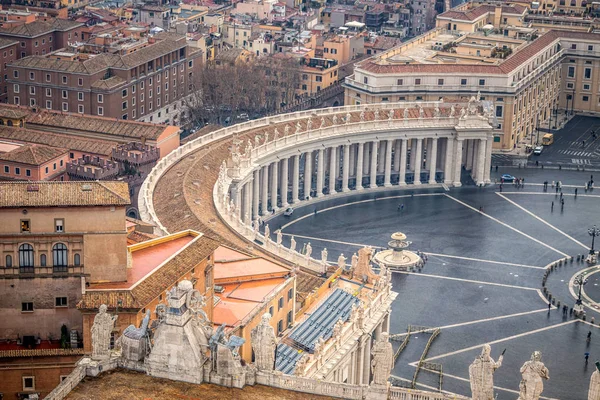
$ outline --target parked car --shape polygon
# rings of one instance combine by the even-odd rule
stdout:
[[[505,182],[513,182],[515,179],[515,177],[509,174],[504,174],[503,173],[502,178],[504,181]]]
[[[534,156],[535,155],[539,155],[541,154],[543,150],[543,146],[536,146],[533,151]]]
[[[289,217],[293,214],[294,210],[292,207],[288,207],[285,211],[283,215],[287,217]]]

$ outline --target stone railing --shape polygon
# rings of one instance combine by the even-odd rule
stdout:
[[[267,386],[317,395],[327,396],[353,400],[362,400],[366,395],[369,390],[368,386],[355,385],[333,382],[324,382],[313,379],[274,373],[263,373],[259,372],[257,375],[256,383]]]
[[[61,400],[67,397],[71,390],[77,386],[83,379],[86,375],[86,367],[84,366],[78,365],[61,383],[44,398],[46,400]]]
[[[470,398],[459,395],[443,393],[423,391],[419,390],[396,387],[392,386],[388,393],[388,399],[393,400],[469,400]]]

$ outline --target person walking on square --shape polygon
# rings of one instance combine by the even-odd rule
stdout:
[[[554,201],[552,201],[551,204],[551,212],[553,212],[554,205]]]
[[[589,352],[587,352],[584,354],[585,358],[585,364],[588,364],[589,354]]]

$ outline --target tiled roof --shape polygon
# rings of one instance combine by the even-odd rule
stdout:
[[[124,79],[118,76],[113,76],[107,79],[102,79],[95,82],[91,85],[92,88],[101,89],[110,89],[119,86],[127,82]]]
[[[10,350],[6,350],[0,351],[0,358],[32,357],[55,356],[80,355],[84,354],[84,348],[71,348],[69,349],[28,349]]]
[[[127,235],[127,240],[128,244],[135,244],[144,242],[153,239],[157,238],[158,236],[153,234],[137,231],[134,230]]]
[[[66,154],[68,149],[35,144],[30,145],[28,144],[6,153],[0,154],[0,160],[9,161],[13,162],[38,166]]]
[[[50,22],[42,21],[36,21],[22,25],[14,26],[7,28],[0,28],[0,35],[4,35],[28,37],[35,37],[56,31],[66,31],[83,25],[83,24],[75,21],[60,19],[56,19]]]
[[[17,181],[13,182],[0,182],[0,207],[53,207],[76,206],[124,206],[130,204],[128,184],[126,182],[108,181],[42,181],[38,182]]]
[[[27,110],[15,108],[0,107],[0,117],[10,119],[20,119],[25,117],[31,113]]]
[[[113,148],[117,145],[113,142],[93,139],[86,139],[69,135],[60,134],[20,128],[13,128],[4,126],[0,126],[0,139],[14,140],[20,142],[41,144],[54,147],[67,148],[70,150],[99,155],[111,156]]]
[[[9,46],[9,45],[18,44],[18,41],[12,40],[10,39],[0,38],[0,48],[3,48]]]
[[[486,14],[495,12],[495,5],[481,5],[472,9],[463,11],[459,10],[450,10],[439,15],[438,17],[442,18],[446,18],[465,21],[474,21]],[[528,9],[520,5],[502,5],[502,13],[505,14],[521,15]]]
[[[95,310],[102,304],[106,304],[110,308],[116,308],[118,304],[120,308],[138,309],[144,307],[166,290],[171,288],[181,277],[214,252],[220,245],[217,241],[203,235],[198,237],[150,275],[142,280],[130,290],[125,289],[115,290],[88,290],[82,297],[81,302],[76,306],[80,309]]]
[[[30,114],[26,120],[27,124],[32,124],[50,128],[58,128],[98,133],[111,136],[115,136],[121,139],[125,138],[146,139],[157,140],[167,127],[161,125],[101,117],[45,111],[40,112]]]
[[[184,40],[179,43],[175,40],[170,39],[161,40],[149,46],[143,48],[131,53],[124,55],[121,57],[124,64],[129,68],[137,66],[150,61],[181,48],[186,46],[185,36],[181,36]]]

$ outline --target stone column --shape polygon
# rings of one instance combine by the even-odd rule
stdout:
[[[337,151],[338,147],[338,146],[335,147],[336,151],[332,154],[335,154],[335,179],[338,179],[340,176],[340,167],[339,169],[340,162],[341,152]]]
[[[462,155],[463,151],[463,139],[456,139],[455,142],[455,150],[454,154],[455,158],[454,167],[454,178],[453,176],[454,182],[453,184],[456,188],[461,186],[462,159],[463,159]]]
[[[370,153],[371,143],[368,143],[368,142],[363,144],[364,150],[363,161],[362,166],[363,164],[363,175],[365,175],[369,174],[370,158]]]
[[[271,182],[271,202],[272,210],[276,211],[277,209],[278,187],[278,167],[279,161],[275,161],[277,162],[272,163],[271,168],[272,173]]]
[[[330,150],[329,181],[329,194],[337,193],[335,188],[337,169],[339,168],[339,164],[336,164],[337,160],[337,147],[331,147]]]
[[[281,188],[280,190],[282,202],[282,207],[287,209],[288,203],[288,179],[289,173],[288,169],[289,163],[289,158],[285,158],[282,160],[281,183]]]
[[[244,210],[242,202],[243,197],[242,196],[243,190],[243,186],[237,185],[235,187],[235,201],[234,199],[236,210],[236,215],[234,215],[234,218],[238,219],[239,218],[243,218]]]
[[[433,138],[429,140],[431,143],[430,153],[428,153],[428,159],[430,159],[430,177],[429,182],[430,184],[434,184],[436,183],[435,174],[436,176],[437,160],[437,154],[438,140],[437,138]]]
[[[415,170],[415,161],[416,153],[417,139],[413,139],[415,138],[411,139],[410,138],[411,146],[410,162],[409,167],[412,172],[413,171]]]
[[[363,170],[363,159],[364,147],[364,143],[358,143],[357,146],[358,146],[357,155],[356,179],[356,190],[363,190],[362,182]]]
[[[268,209],[268,195],[269,173],[269,167],[270,166],[266,165],[262,167],[262,179],[261,183],[262,197],[262,207],[261,214],[262,216],[267,215]]]
[[[474,157],[474,149],[475,141],[473,140],[467,140],[467,156],[466,163],[465,165],[467,170],[471,170],[473,169]]]
[[[369,335],[365,335],[366,337],[365,348],[365,352],[363,368],[364,372],[363,381],[364,384],[370,384],[371,366],[371,347],[372,345],[371,340]]]
[[[416,142],[415,160],[414,169],[414,183],[415,185],[419,185],[421,184],[420,177],[422,161],[422,139],[417,139]]]
[[[308,151],[305,155],[304,178],[304,196],[303,200],[310,197],[312,182],[312,151]]]
[[[252,213],[252,218],[253,220],[259,215],[258,210],[259,203],[260,185],[260,170],[255,170],[254,173],[253,186],[253,190]]]
[[[490,177],[491,165],[492,154],[493,142],[493,136],[488,136],[486,143],[485,165],[484,178],[484,182],[487,184],[491,183]]]
[[[393,165],[393,169],[396,173],[400,171],[400,162],[401,156],[400,158],[401,150],[401,139],[396,139],[394,142],[394,150]]]
[[[298,197],[299,185],[299,167],[300,159],[299,155],[294,155],[293,158],[293,162],[292,185],[292,198],[291,202],[293,203],[297,203],[299,201]]]
[[[426,144],[424,148],[426,149],[426,154],[427,156],[425,162],[425,167],[427,170],[430,169],[431,163],[431,148],[433,139],[431,138],[427,138],[429,139],[423,139],[426,140]]]
[[[385,170],[385,164],[384,160],[385,158],[384,147],[386,146],[386,142],[384,141],[380,141],[378,145],[378,153],[377,168],[378,174],[383,174]]]
[[[343,145],[343,158],[342,185],[342,192],[348,192],[349,190],[348,186],[350,162],[349,156],[350,154],[350,145],[346,144],[347,145]]]
[[[370,175],[370,188],[376,188],[377,186],[376,182],[377,170],[377,166],[378,152],[379,142],[374,140],[371,144],[372,152],[371,152]]]
[[[399,185],[401,186],[405,186],[406,184],[406,176],[407,154],[407,149],[408,141],[407,139],[403,139],[402,141],[401,139],[400,161],[399,168]]]
[[[485,184],[484,174],[485,168],[486,141],[485,139],[481,139],[478,144],[478,148],[477,169],[477,185],[481,185]]]
[[[253,183],[251,178],[244,186],[244,209],[242,217],[245,224],[249,224],[251,220],[252,214],[252,207],[251,203],[252,195]]]
[[[393,185],[391,185],[392,155],[392,145],[393,141],[391,140],[387,140],[386,146],[385,161],[384,184],[384,186],[389,187]]]
[[[350,155],[349,163],[350,167],[349,172],[349,176],[355,176],[356,172],[356,145],[352,144],[353,145],[349,145],[350,149],[349,151]]]
[[[316,192],[316,196],[318,197],[322,197],[323,195],[323,184],[324,162],[323,157],[324,159],[324,153],[322,148],[317,151],[317,173]]]
[[[444,170],[444,184],[452,184],[453,170],[453,163],[452,165],[453,158],[454,146],[454,142],[451,138],[447,138],[445,146],[446,153],[445,151]]]

